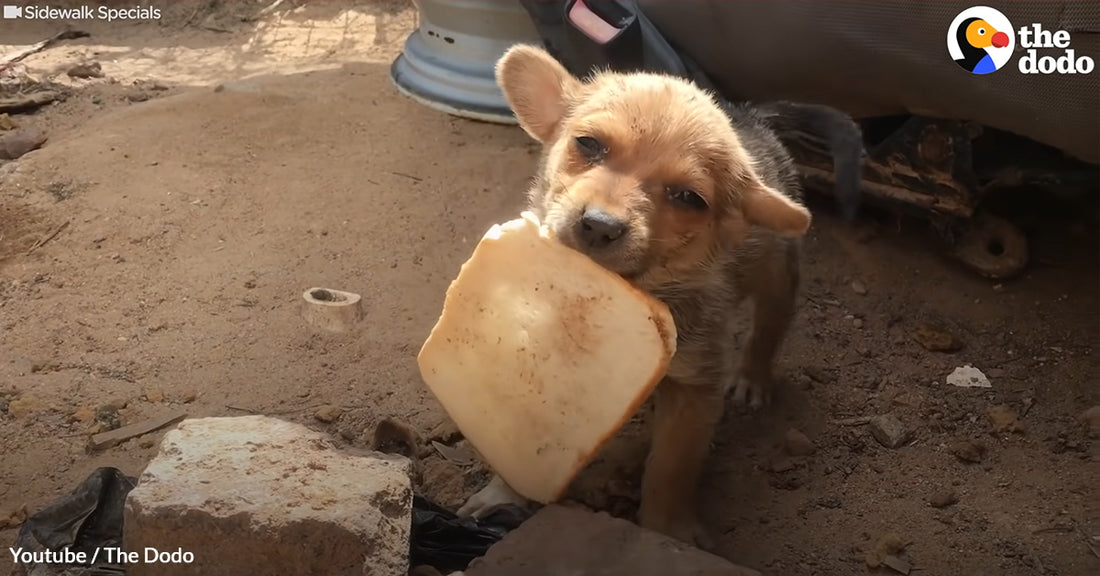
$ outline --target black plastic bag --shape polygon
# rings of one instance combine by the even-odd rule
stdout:
[[[136,484],[136,479],[128,477],[116,468],[104,467],[95,470],[74,490],[28,518],[20,527],[15,548],[24,552],[60,551],[66,548],[73,552],[84,552],[89,560],[97,550],[101,550],[95,565],[65,565],[50,563],[37,564],[33,562],[20,563],[28,576],[115,576],[126,573],[122,566],[107,563],[101,549],[105,547],[122,547],[123,512],[126,497]]]
[[[455,571],[465,570],[471,561],[484,555],[489,548],[531,516],[531,512],[525,508],[509,505],[498,508],[479,520],[458,517],[453,513],[419,496],[414,496],[410,553],[410,566],[428,565],[445,574]]]

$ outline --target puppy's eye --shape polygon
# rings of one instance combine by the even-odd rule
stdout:
[[[593,137],[587,136],[575,137],[575,144],[582,155],[589,161],[597,161],[603,158],[607,151],[603,144]]]
[[[708,205],[705,199],[697,193],[689,189],[683,188],[672,187],[667,189],[668,198],[674,204],[681,207],[692,210],[702,211],[707,209]]]

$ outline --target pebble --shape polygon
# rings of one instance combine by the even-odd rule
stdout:
[[[946,352],[954,352],[960,350],[963,346],[962,342],[955,335],[943,328],[934,324],[926,323],[921,323],[913,330],[911,336],[916,342],[929,351]]]
[[[47,140],[46,132],[36,129],[23,129],[14,131],[8,132],[0,136],[0,160],[14,160],[42,146]]]
[[[770,468],[773,473],[784,473],[795,469],[795,466],[794,462],[787,458],[781,458],[771,463]]]
[[[987,450],[985,445],[982,442],[965,440],[954,443],[950,449],[951,453],[957,457],[960,461],[968,463],[981,463],[984,459]]]
[[[862,281],[858,280],[854,280],[851,284],[851,289],[857,294],[863,296],[867,294],[867,289],[865,285]]]
[[[1100,406],[1093,406],[1082,413],[1079,418],[1082,422],[1088,425],[1089,429],[1089,435],[1094,438],[1100,437]]]
[[[816,448],[813,443],[804,433],[797,429],[791,428],[786,432],[785,439],[785,451],[791,456],[799,457],[811,455],[815,452]]]
[[[378,423],[372,435],[372,449],[385,454],[398,454],[410,458],[417,456],[422,440],[418,432],[405,422],[390,418],[386,418]]]
[[[993,433],[1024,433],[1024,427],[1016,412],[1006,405],[998,405],[990,408],[987,412],[987,416]]]
[[[151,403],[159,403],[164,401],[165,397],[164,392],[158,389],[150,389],[145,391],[145,396],[146,400]]]
[[[978,369],[968,365],[966,366],[956,367],[946,378],[946,383],[957,387],[972,388],[990,388],[992,385],[987,376]]]
[[[21,396],[10,400],[8,404],[7,413],[14,419],[21,419],[26,418],[39,411],[42,407],[41,402],[32,396]]]
[[[929,498],[929,504],[934,508],[941,509],[952,505],[958,502],[957,494],[954,491],[946,490],[945,491],[937,492]]]
[[[103,75],[101,63],[92,61],[94,62],[83,63],[72,66],[67,72],[67,75],[73,78],[87,79],[94,78],[101,78]]]
[[[180,403],[186,404],[194,402],[197,398],[197,392],[194,390],[185,390],[180,394],[179,399]]]
[[[91,406],[82,406],[75,410],[70,416],[70,421],[82,423],[86,424],[92,422],[95,418],[97,412],[95,407]]]
[[[869,421],[868,426],[872,435],[879,443],[888,448],[894,449],[902,446],[909,438],[909,432],[898,418],[891,414],[887,414],[874,417]]]
[[[314,414],[314,418],[319,421],[325,423],[331,423],[337,420],[342,415],[342,411],[339,407],[331,405],[323,405],[316,409]]]

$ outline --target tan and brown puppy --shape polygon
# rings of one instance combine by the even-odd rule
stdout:
[[[696,490],[716,425],[722,416],[725,395],[732,387],[735,403],[756,407],[766,402],[773,361],[793,315],[798,277],[799,241],[810,225],[811,215],[799,202],[801,196],[792,160],[762,119],[749,109],[722,110],[710,95],[686,81],[669,76],[604,72],[583,81],[574,77],[544,50],[529,46],[515,46],[500,58],[496,77],[522,128],[545,147],[540,169],[529,195],[530,207],[561,241],[667,303],[673,313],[679,335],[676,354],[655,395],[651,445],[643,480],[639,524],[688,542],[707,542],[696,520]],[[753,330],[738,364],[734,330],[735,312],[745,298],[753,301]],[[498,479],[474,498],[459,513],[475,515],[498,501],[517,500]]]

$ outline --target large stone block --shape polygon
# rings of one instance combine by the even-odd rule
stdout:
[[[128,566],[128,576],[230,576],[253,575],[395,576],[407,573],[412,504],[409,460],[381,455],[354,455],[337,451],[325,436],[300,425],[262,416],[186,420],[165,435],[158,454],[140,477],[138,485],[129,495],[125,506],[124,547],[138,558]],[[189,563],[146,563],[147,547],[162,552],[182,551],[194,557]]]
[[[491,548],[484,557],[474,560],[465,572],[464,576],[558,576],[566,574],[598,574],[602,576],[667,576],[678,575],[709,576],[761,576],[759,572],[733,564],[724,559],[605,513],[594,513],[578,509],[554,505],[545,507]]]

